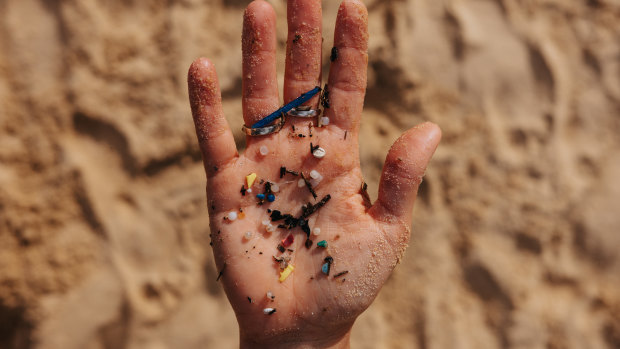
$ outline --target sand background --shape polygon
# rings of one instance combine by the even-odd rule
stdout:
[[[427,119],[441,125],[444,139],[431,163],[416,206],[412,245],[373,305],[355,324],[352,341],[354,348],[620,348],[620,0],[567,1],[563,0],[366,0],[370,15],[369,82],[360,145],[364,173],[374,199],[381,167],[390,144],[406,129]],[[187,100],[186,71],[194,58],[205,55],[215,62],[223,89],[225,111],[241,148],[241,15],[248,0],[0,0],[0,348],[232,348],[238,344],[235,318],[218,283],[209,245],[204,176]],[[338,1],[324,0],[325,52],[329,51]],[[283,51],[286,34],[286,1],[272,0],[279,17],[279,44]]]

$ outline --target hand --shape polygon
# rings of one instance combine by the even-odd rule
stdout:
[[[207,59],[198,59],[191,66],[188,77],[191,106],[207,176],[207,191],[212,241],[217,266],[221,272],[221,281],[239,322],[242,347],[347,347],[353,322],[372,302],[405,250],[410,234],[411,210],[427,164],[442,135],[435,124],[426,123],[409,130],[396,141],[387,156],[380,183],[378,199],[372,206],[361,187],[363,182],[358,153],[358,133],[366,86],[367,54],[367,10],[359,0],[345,0],[339,8],[334,37],[337,57],[332,61],[328,84],[330,107],[323,112],[331,120],[327,127],[308,127],[311,119],[288,117],[284,128],[277,133],[261,137],[247,137],[247,148],[243,155],[237,153],[232,134],[222,113],[220,91],[214,66]],[[276,78],[275,12],[267,2],[256,0],[249,5],[244,15],[243,40],[243,115],[245,124],[249,126],[280,107]],[[321,83],[321,0],[288,0],[288,35],[284,92],[285,103]],[[298,226],[292,229],[278,228],[269,233],[262,222],[270,218],[269,208],[299,217],[302,205],[317,202],[328,194],[332,198],[309,218],[309,229],[320,228],[320,236],[311,235],[312,247],[305,248],[306,234]],[[306,186],[298,187],[300,177],[290,174],[280,177],[281,166],[308,175],[312,169],[318,171],[324,179],[313,187],[318,197],[314,199]],[[275,201],[260,205],[256,195],[264,190],[261,180],[279,185]],[[282,283],[278,280],[282,270],[273,257],[290,256],[294,271]],[[250,173],[259,175],[250,193],[242,195],[241,189]],[[310,142],[325,149],[327,156],[319,160],[310,153]],[[291,233],[295,238],[290,251],[280,252],[277,247]],[[323,273],[322,268],[328,255],[333,258],[329,276]],[[226,219],[230,211],[239,214],[236,220]],[[263,313],[264,308],[273,308],[277,311],[270,315]],[[321,239],[327,242],[327,249],[316,245]],[[317,106],[318,96],[305,104]],[[268,155],[261,155],[260,147],[266,147]],[[266,292],[271,292],[275,298],[269,299]]]

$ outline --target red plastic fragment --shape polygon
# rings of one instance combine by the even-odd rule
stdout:
[[[289,234],[286,238],[281,241],[281,243],[283,247],[287,247],[291,245],[294,241],[294,236],[291,234]]]

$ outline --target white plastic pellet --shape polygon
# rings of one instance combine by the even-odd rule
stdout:
[[[320,159],[321,158],[323,158],[326,154],[326,150],[320,147],[313,151],[313,156]]]
[[[250,188],[245,191],[248,193],[252,193],[252,189]]]
[[[314,170],[313,169],[310,173],[310,177],[313,179],[317,179],[321,177],[321,175],[318,171]]]
[[[244,238],[247,240],[251,239],[252,235],[253,234],[249,231],[248,231],[244,234]]]
[[[267,218],[266,220],[263,220],[262,223],[263,226],[266,226],[270,224],[270,222]]]
[[[232,221],[236,220],[238,216],[237,213],[237,212],[232,211],[228,213],[227,218],[231,221]]]
[[[321,117],[321,124],[324,125],[329,125],[330,121],[329,117]]]
[[[319,185],[322,179],[322,176],[321,178],[315,179],[311,179],[309,182],[313,188]]]
[[[267,298],[268,298],[273,301],[274,297],[275,298],[272,292],[270,291],[269,290],[266,294]]]
[[[264,310],[263,308],[263,313],[267,315],[269,315],[273,313],[275,309],[271,308],[265,308]]]
[[[300,188],[305,186],[305,181],[303,179],[299,179],[297,183],[298,187]]]
[[[271,189],[273,193],[278,193],[280,188],[279,187],[277,184],[273,183],[271,185]]]
[[[265,156],[266,155],[268,154],[268,149],[265,145],[261,146],[259,150],[261,155]]]
[[[319,227],[315,227],[312,232],[313,232],[314,235],[320,235],[321,229]]]

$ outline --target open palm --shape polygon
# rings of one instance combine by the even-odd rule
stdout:
[[[329,99],[323,114],[329,118],[329,125],[319,128],[314,119],[289,117],[283,129],[272,135],[248,138],[245,154],[238,155],[231,132],[222,114],[220,91],[214,67],[207,59],[198,59],[191,66],[188,79],[192,112],[208,178],[207,191],[214,254],[224,288],[237,316],[243,345],[290,345],[308,343],[318,346],[347,345],[350,329],[356,317],[369,306],[401,256],[409,239],[411,212],[418,186],[440,137],[438,126],[427,123],[408,131],[394,144],[386,159],[377,201],[373,206],[364,191],[358,151],[358,133],[366,84],[367,54],[367,11],[359,0],[345,0],[338,12],[329,80]],[[275,13],[268,3],[258,0],[249,4],[244,17],[243,40],[243,114],[245,125],[251,125],[279,107],[276,73]],[[286,103],[318,85],[321,72],[321,0],[288,0],[289,33],[287,46],[284,98]],[[290,228],[278,227],[285,222],[276,218],[274,211],[300,218],[303,205],[315,205],[323,199],[324,205],[311,214],[303,215],[312,234],[297,225]],[[311,143],[326,150],[325,158],[316,158],[311,152]],[[274,202],[256,197],[271,186],[275,196]],[[292,273],[283,281],[278,280],[286,264],[294,266]],[[258,176],[249,193],[245,176],[255,172]],[[304,182],[299,183],[302,173],[311,183],[316,199]],[[313,170],[319,173],[323,180],[312,180],[310,174]],[[316,96],[306,104],[314,107],[319,103]],[[291,244],[281,242],[290,235],[295,239]],[[323,239],[327,246],[316,245]],[[282,166],[291,171],[281,173]],[[323,266],[328,263],[329,275]]]

